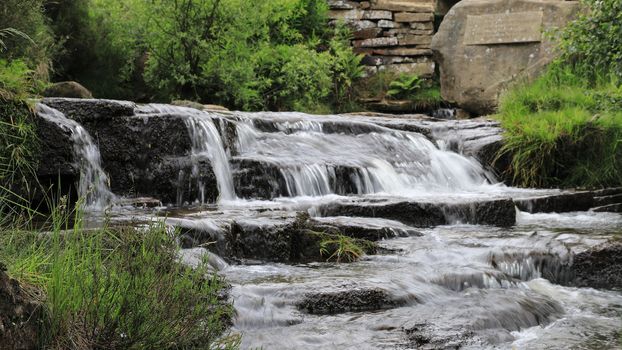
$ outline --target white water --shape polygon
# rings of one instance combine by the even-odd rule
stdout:
[[[183,117],[190,134],[192,145],[191,156],[193,163],[193,176],[197,181],[197,188],[200,196],[199,201],[202,205],[207,202],[205,190],[206,185],[200,179],[200,169],[199,162],[202,160],[209,160],[211,164],[216,177],[221,201],[228,201],[235,200],[236,198],[231,171],[227,154],[224,148],[222,139],[213,121],[210,113],[191,108],[159,104],[150,104],[139,108],[138,112],[145,114],[173,114]]]
[[[495,180],[476,160],[439,148],[421,134],[394,130],[366,123],[346,121],[353,129],[360,128],[372,131],[363,133],[325,132],[322,123],[345,123],[338,116],[316,117],[297,113],[279,114],[279,118],[291,118],[282,120],[276,119],[276,114],[240,114],[240,120],[237,124],[237,145],[238,157],[276,165],[284,178],[289,196],[322,196],[338,193],[338,186],[344,177],[354,184],[354,194],[372,194],[413,195],[438,191],[444,192],[479,190],[492,184]],[[266,132],[254,126],[254,120],[259,118],[273,122],[276,132]]]
[[[101,165],[101,157],[98,146],[94,143],[92,138],[86,130],[76,121],[68,118],[61,112],[42,104],[37,104],[36,111],[39,116],[57,125],[64,130],[71,134],[71,140],[73,144],[74,160],[80,172],[80,179],[78,183],[78,194],[80,198],[84,200],[84,208],[88,210],[100,210],[110,205],[115,197],[113,193],[109,191],[109,180]]]

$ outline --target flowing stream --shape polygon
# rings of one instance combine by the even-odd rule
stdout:
[[[379,240],[380,252],[349,264],[323,263],[291,264],[262,262],[248,259],[222,259],[210,253],[209,263],[232,283],[231,295],[236,312],[233,331],[241,334],[243,349],[511,349],[599,349],[620,347],[618,335],[622,327],[622,294],[618,291],[569,287],[566,267],[574,255],[612,239],[622,231],[622,215],[590,212],[535,214],[518,212],[516,225],[508,228],[466,224],[450,217],[445,225],[421,228],[389,218],[323,214],[323,206],[338,203],[363,207],[395,202],[456,203],[556,194],[556,190],[528,190],[505,187],[471,155],[465,152],[470,137],[460,138],[451,130],[434,129],[433,138],[407,122],[371,116],[314,116],[297,113],[211,113],[188,108],[152,104],[136,108],[137,116],[176,116],[183,118],[192,146],[193,178],[202,206],[158,212],[134,210],[118,212],[117,221],[130,221],[140,218],[146,221],[165,217],[168,224],[204,233],[216,241],[226,240],[234,226],[253,232],[277,232],[284,223],[292,223],[296,212],[307,211],[320,223],[382,232],[388,239]],[[39,115],[71,132],[82,173],[79,193],[87,195],[89,205],[102,205],[112,199],[96,146],[81,126],[55,110],[39,104]],[[219,203],[207,204],[207,184],[200,181],[201,161],[209,161],[218,184]],[[195,247],[184,252],[183,261],[196,265],[206,250]]]

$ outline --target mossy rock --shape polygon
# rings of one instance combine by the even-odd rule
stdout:
[[[68,81],[66,82],[60,82],[53,84],[44,91],[43,94],[46,97],[78,98],[87,99],[93,98],[92,93],[86,88],[82,85],[74,81]]]

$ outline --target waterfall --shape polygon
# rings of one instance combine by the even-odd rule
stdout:
[[[193,175],[198,178],[198,160],[206,158],[210,160],[217,180],[221,200],[234,200],[236,197],[233,184],[233,180],[229,164],[229,160],[225,151],[223,145],[220,135],[211,118],[206,113],[199,115],[192,115],[186,120],[192,140]],[[201,197],[201,203],[205,203],[205,185],[199,180],[198,184]]]
[[[200,203],[206,203],[205,185],[200,179],[200,161],[205,160],[209,160],[211,164],[216,178],[220,196],[219,200],[233,200],[237,198],[234,189],[232,173],[230,168],[229,159],[225,150],[223,141],[210,113],[191,108],[160,104],[151,104],[138,107],[137,114],[172,114],[182,117],[188,129],[191,140],[191,157],[193,165],[192,176],[197,182],[197,187]],[[178,198],[178,204],[182,199]]]
[[[487,173],[476,160],[438,147],[424,136],[418,133],[390,129],[362,121],[352,121],[340,116],[313,116],[296,113],[242,113],[237,115],[237,157],[277,166],[284,180],[288,196],[320,196],[342,192],[362,195],[380,193],[395,195],[405,195],[436,192],[477,190],[495,181],[493,176]],[[323,123],[329,123],[330,128],[325,127]],[[344,182],[349,187],[344,191]]]
[[[80,171],[80,178],[78,184],[78,193],[80,198],[85,200],[85,209],[97,210],[104,208],[112,203],[115,196],[109,189],[109,180],[101,165],[101,157],[98,146],[94,143],[92,138],[86,130],[76,121],[68,118],[61,112],[42,104],[37,104],[36,109],[37,114],[44,119],[53,123],[71,134],[71,140],[73,145],[74,159]]]

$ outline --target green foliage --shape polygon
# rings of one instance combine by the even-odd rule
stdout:
[[[0,2],[0,26],[5,29],[0,30],[0,39],[2,43],[0,53],[0,59],[22,59],[31,67],[36,67],[38,73],[42,76],[46,76],[50,61],[55,49],[54,39],[47,25],[43,5],[45,0],[4,0]]]
[[[7,60],[0,59],[0,97],[4,97],[6,99],[25,99],[33,95],[36,95],[42,91],[45,87],[46,83],[38,79],[36,73],[28,67],[24,61],[20,60],[7,61]]]
[[[30,184],[35,167],[38,141],[33,119],[33,114],[29,106],[26,102],[16,99],[4,97],[0,93],[0,228],[12,223],[16,220],[23,218],[24,214],[30,216],[27,199],[23,197],[30,192]],[[0,79],[3,72],[0,68]]]
[[[132,228],[85,230],[81,227],[81,217],[78,212],[72,219],[77,225],[66,231],[68,216],[62,205],[56,209],[50,233],[44,235],[18,231],[0,232],[0,238],[3,248],[0,252],[0,258],[7,263],[11,275],[43,290],[48,324],[44,327],[45,344],[41,348],[136,349],[188,349],[192,348],[213,349],[232,349],[238,346],[235,338],[221,338],[231,314],[231,307],[219,296],[224,285],[220,278],[209,273],[204,265],[192,270],[177,261],[178,248],[173,237],[168,234],[164,225],[155,225],[141,231]]]
[[[587,10],[582,12],[579,17],[564,29],[561,34],[561,47],[564,61],[571,64],[577,74],[593,80],[600,75],[612,75],[617,79],[617,83],[622,82],[622,2],[618,0],[584,0],[583,4]]]
[[[34,41],[26,34],[25,33],[13,28],[3,28],[5,29],[0,29],[0,51],[8,50],[8,46],[5,42],[6,39],[12,37],[20,37],[34,44]]]
[[[390,83],[389,88],[387,95],[392,98],[401,99],[406,99],[410,98],[415,95],[415,93],[423,87],[423,80],[418,75],[414,75],[402,74],[395,80]]]
[[[570,67],[559,63],[550,67],[547,73],[532,83],[517,86],[505,95],[502,99],[498,116],[505,131],[505,143],[500,156],[507,153],[511,156],[511,165],[508,171],[516,185],[539,187],[602,187],[622,185],[622,176],[620,172],[622,165],[622,114],[621,110],[622,90],[615,82],[604,78],[597,78],[595,83],[574,73]]]

